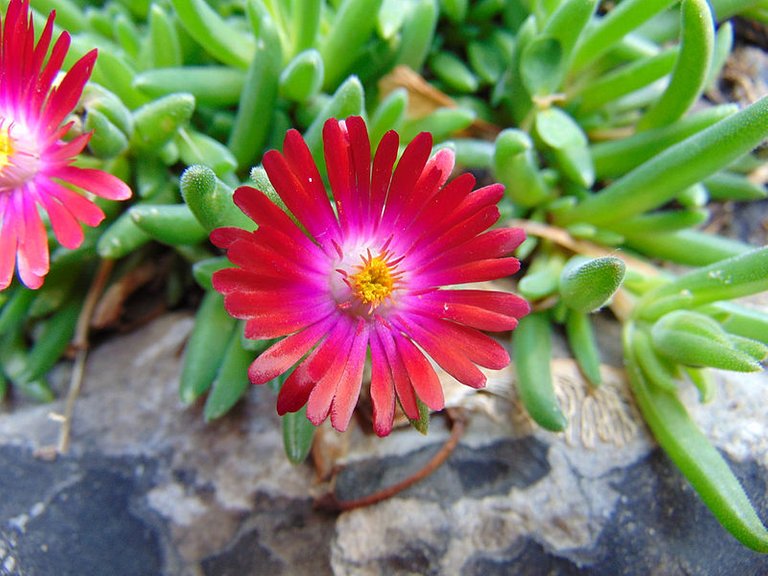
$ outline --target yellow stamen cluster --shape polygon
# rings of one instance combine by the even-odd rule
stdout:
[[[396,278],[385,258],[380,256],[374,257],[363,257],[363,264],[359,272],[351,276],[351,287],[355,296],[364,304],[368,304],[373,308],[381,304],[394,290]]]
[[[1,170],[11,163],[9,159],[15,152],[8,128],[0,123],[0,170]]]

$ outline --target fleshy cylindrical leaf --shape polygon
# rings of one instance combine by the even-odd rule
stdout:
[[[620,286],[625,274],[626,267],[623,261],[616,257],[609,256],[588,260],[576,257],[572,258],[563,269],[560,278],[560,292],[564,303],[572,309],[582,312],[589,312],[597,309],[604,305],[613,295]]]

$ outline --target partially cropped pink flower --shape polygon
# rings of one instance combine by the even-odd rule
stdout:
[[[40,288],[49,269],[49,251],[44,215],[48,219],[57,240],[67,248],[77,248],[83,241],[82,223],[96,227],[105,215],[79,188],[107,199],[124,200],[131,196],[131,190],[119,179],[102,171],[71,166],[72,162],[87,144],[90,134],[79,135],[67,143],[63,140],[73,123],[62,123],[76,105],[93,68],[97,56],[95,49],[82,57],[54,87],[71,39],[65,31],[52,44],[54,13],[50,15],[36,44],[28,0],[11,0],[4,18],[0,17],[0,291],[10,285],[16,265],[21,281],[29,288]]]
[[[256,340],[286,336],[252,362],[248,375],[253,383],[262,384],[298,365],[285,381],[277,400],[278,414],[295,411],[307,404],[307,417],[317,425],[329,415],[334,428],[345,431],[359,397],[367,356],[371,363],[370,393],[376,434],[387,435],[392,429],[396,399],[409,419],[419,418],[417,398],[433,411],[444,408],[443,390],[428,356],[460,382],[478,389],[487,381],[478,366],[499,370],[510,362],[505,348],[480,330],[508,331],[530,310],[526,301],[511,293],[458,288],[454,285],[503,278],[519,270],[519,261],[509,255],[525,237],[522,229],[489,229],[500,216],[496,205],[504,191],[498,184],[472,191],[476,179],[467,173],[446,184],[454,164],[454,154],[445,148],[430,158],[432,139],[428,133],[419,134],[408,146],[397,163],[399,137],[393,130],[384,136],[373,158],[365,122],[357,116],[344,121],[328,120],[323,131],[325,159],[333,198],[329,201],[321,176],[301,135],[293,129],[286,136],[282,153],[269,151],[262,162],[277,193],[300,226],[258,190],[246,186],[235,190],[234,201],[259,227],[253,232],[232,228],[217,228],[210,237],[237,267],[221,270],[213,276],[214,287],[224,295],[228,313],[245,320],[245,335]]]

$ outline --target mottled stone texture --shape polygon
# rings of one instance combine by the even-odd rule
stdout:
[[[556,369],[560,397],[574,425],[564,436],[534,429],[516,410],[509,371],[493,375],[490,394],[468,396],[461,389],[448,392],[449,403],[468,407],[469,429],[451,458],[429,478],[392,499],[369,508],[336,514],[315,510],[312,501],[328,487],[319,483],[311,465],[291,466],[283,456],[273,394],[266,388],[255,389],[229,417],[210,425],[203,424],[200,406],[184,408],[176,398],[181,348],[192,324],[187,315],[169,315],[134,333],[114,338],[91,352],[85,388],[76,409],[71,453],[52,462],[37,458],[34,451],[55,441],[58,425],[47,416],[62,407],[20,403],[0,413],[0,575],[49,576],[180,575],[184,576],[445,574],[461,576],[528,575],[768,575],[768,559],[744,549],[721,528],[681,476],[648,438],[614,369],[604,391],[586,395],[567,361]],[[732,464],[763,519],[768,519],[768,390],[764,375],[737,377],[721,384],[716,402],[699,407],[692,390],[684,393],[691,411]],[[444,417],[436,416],[427,438],[405,428],[382,441],[355,429],[340,444],[334,432],[324,430],[321,454],[342,450],[344,467],[335,479],[339,499],[355,499],[414,474],[437,452],[449,433]],[[63,383],[69,374],[64,366],[58,376]]]

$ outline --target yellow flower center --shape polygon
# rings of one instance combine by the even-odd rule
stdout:
[[[15,150],[13,146],[13,142],[10,136],[8,128],[0,123],[0,171],[10,164],[9,158],[14,154]]]
[[[367,304],[374,308],[382,303],[394,291],[397,274],[393,274],[392,269],[385,259],[380,256],[372,257],[369,252],[368,257],[363,257],[363,264],[359,272],[351,276],[351,287],[354,294],[362,303]]]

